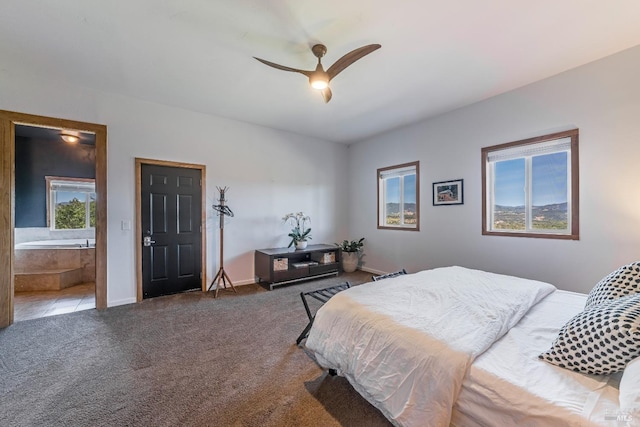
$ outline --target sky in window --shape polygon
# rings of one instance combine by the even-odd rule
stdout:
[[[66,203],[71,201],[75,198],[82,202],[86,201],[87,192],[78,192],[60,191],[56,191],[56,203]],[[95,196],[92,196],[96,193],[91,193],[91,200],[95,200]]]
[[[567,151],[539,156],[532,157],[532,174],[533,178],[532,195],[533,206],[542,206],[550,204],[563,203],[567,202]],[[495,204],[503,206],[523,206],[525,202],[525,163],[524,158],[495,162]]]
[[[408,175],[404,176],[404,203],[416,203],[416,174],[412,175]],[[400,203],[400,177],[387,179],[387,203]]]

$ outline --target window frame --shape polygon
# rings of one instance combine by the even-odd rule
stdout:
[[[385,167],[377,169],[377,228],[380,229],[414,231],[420,231],[420,186],[419,161],[415,161],[397,165]],[[383,175],[394,171],[395,170],[400,171],[409,168],[415,168],[415,186],[416,224],[385,225],[385,218],[386,194],[383,194],[386,190],[384,183]],[[401,196],[400,209],[402,219],[404,212],[404,196],[403,185],[401,185],[400,196]],[[402,175],[402,183],[404,183],[404,175]]]
[[[558,132],[522,140],[481,148],[482,172],[482,235],[538,238],[572,240],[579,240],[579,129],[574,129],[566,131]],[[567,186],[568,196],[567,204],[570,208],[570,226],[568,231],[564,233],[525,231],[495,231],[489,227],[489,222],[492,216],[490,211],[491,205],[488,198],[492,196],[488,186],[493,183],[488,181],[490,171],[488,171],[489,163],[488,158],[489,154],[497,151],[558,140],[570,137],[570,158],[568,162],[570,167],[569,178],[572,182]],[[525,199],[525,209],[528,209],[530,194],[526,194]]]
[[[95,189],[95,179],[91,178],[81,178],[52,176],[45,176],[46,186],[46,193],[47,227],[53,231],[70,231],[91,230],[95,230],[95,226],[91,227],[90,209],[91,197],[87,196],[85,203],[85,224],[88,227],[82,228],[59,229],[55,227],[55,201],[53,196],[52,198],[52,186],[61,183],[92,183],[94,187],[94,192],[86,192],[87,195],[93,194],[97,196]]]

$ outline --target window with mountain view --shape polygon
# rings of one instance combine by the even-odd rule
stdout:
[[[73,230],[95,228],[96,218],[96,203],[95,180],[91,179],[77,178],[46,177],[48,201],[48,219],[49,227],[53,230]]]
[[[578,129],[489,147],[482,148],[483,206],[483,234],[528,237],[560,238],[577,240],[579,236],[578,217]]]
[[[419,230],[419,161],[405,164],[382,168],[377,170],[378,184],[378,228],[383,229]]]

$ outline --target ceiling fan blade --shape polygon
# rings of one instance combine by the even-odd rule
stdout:
[[[321,93],[325,102],[326,103],[327,103],[331,100],[332,96],[332,92],[330,88],[328,87],[324,88],[326,89],[321,90]]]
[[[330,80],[332,79],[351,64],[372,52],[380,48],[382,46],[379,44],[370,44],[372,45],[367,45],[354,50],[348,53],[343,56],[332,65],[327,71]]]
[[[295,72],[300,73],[308,77],[310,76],[313,71],[308,71],[289,67],[281,65],[265,60],[255,57],[253,58],[268,66],[278,69],[291,72]]]

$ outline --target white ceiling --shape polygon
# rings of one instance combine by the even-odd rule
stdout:
[[[42,75],[109,92],[343,143],[352,142],[473,103],[640,44],[640,0],[561,0],[442,0],[328,0],[318,1],[296,0],[66,0],[44,1],[6,0],[0,1],[0,78],[5,78],[13,70],[31,69]],[[272,69],[251,58],[255,56],[294,68],[313,69],[316,63],[309,46],[319,42],[328,46],[325,69],[347,52],[366,44],[380,43],[383,47],[353,64],[332,81],[333,100],[326,105],[302,75]]]

